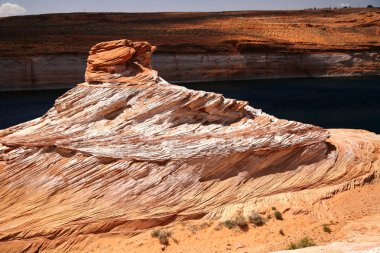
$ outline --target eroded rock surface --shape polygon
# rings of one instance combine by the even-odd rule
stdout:
[[[294,213],[303,212],[312,204],[335,193],[377,180],[379,176],[380,136],[363,130],[328,130],[302,123],[278,119],[250,106],[245,102],[225,98],[220,94],[191,90],[165,82],[150,66],[150,58],[154,48],[146,42],[120,40],[97,44],[91,49],[86,74],[86,83],[79,84],[58,99],[53,107],[43,117],[0,131],[0,137],[0,207],[0,250],[12,248],[15,252],[54,249],[67,240],[87,240],[91,234],[114,233],[131,233],[175,220],[197,218],[231,218],[238,211],[248,212],[265,208],[275,203],[281,209],[289,208]],[[67,246],[60,251],[69,251],[71,246]]]
[[[88,63],[86,73],[86,81],[91,83],[95,82],[104,83],[119,83],[117,82],[140,84],[148,84],[146,83],[157,78],[157,72],[151,69],[151,58],[154,48],[148,42],[132,42],[128,40],[120,40],[118,41],[106,42],[100,43],[91,48],[90,55],[88,59]]]

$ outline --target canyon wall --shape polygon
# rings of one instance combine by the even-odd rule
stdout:
[[[67,55],[48,55],[24,57],[12,57],[8,58],[4,57],[0,57],[0,69],[2,70],[0,74],[0,90],[23,90],[44,89],[67,88],[72,87],[74,83],[82,82],[84,78],[83,74],[86,64],[86,55]]]
[[[74,83],[82,82],[88,50],[91,46],[100,42],[128,38],[135,41],[148,41],[158,47],[152,60],[152,65],[162,77],[171,82],[184,82],[268,78],[368,75],[380,75],[380,9],[367,9],[315,10],[285,11],[247,11],[208,13],[72,13],[33,15],[2,18],[0,24],[0,90],[71,88]]]
[[[157,70],[162,77],[171,82],[179,83],[184,82],[196,82],[230,80],[277,78],[312,77],[335,76],[380,75],[380,53],[376,51],[368,51],[364,52],[315,52],[311,53],[299,52],[292,53],[286,52],[246,52],[209,54],[205,53],[158,53],[152,57],[152,67]],[[0,90],[18,90],[41,89],[72,88],[75,83],[83,82],[84,78],[83,73],[86,67],[86,54],[52,54],[51,55],[12,57],[0,57]]]
[[[153,56],[153,65],[165,79],[174,82],[209,81],[245,79],[280,78],[335,76],[360,75],[380,75],[380,52],[366,52],[362,53],[346,52],[318,52],[314,53],[264,52],[242,52],[244,53],[226,54],[178,54],[170,55],[166,54]]]

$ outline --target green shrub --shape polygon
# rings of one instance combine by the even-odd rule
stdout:
[[[277,211],[276,212],[275,210],[274,215],[277,220],[283,220],[283,218],[281,212]]]
[[[324,224],[323,227],[323,231],[327,233],[331,233],[332,232],[330,228],[327,224]]]
[[[292,243],[288,246],[288,250],[298,249],[303,248],[314,246],[316,245],[309,237],[305,237],[303,238],[297,243]]]
[[[276,207],[273,206],[272,209],[273,211],[277,210]]]
[[[234,220],[225,220],[227,221],[223,221],[222,224],[229,229],[231,229],[235,227],[236,227],[237,224],[236,223]]]
[[[261,215],[260,215],[257,213],[256,212],[252,212],[249,216],[249,221],[252,223],[257,226],[261,226],[264,225],[265,222]]]

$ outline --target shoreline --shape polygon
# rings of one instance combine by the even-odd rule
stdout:
[[[212,85],[216,83],[220,83],[221,84],[233,82],[237,83],[241,82],[242,83],[249,81],[275,81],[282,80],[287,81],[292,80],[311,79],[309,80],[328,79],[344,80],[346,79],[350,80],[361,79],[371,80],[372,79],[380,79],[380,74],[378,75],[351,75],[329,76],[314,76],[310,77],[306,76],[296,77],[288,77],[266,78],[256,78],[236,79],[214,80],[209,80],[179,81],[171,81],[170,84],[181,85],[196,85],[201,84],[205,86]],[[77,84],[71,85],[56,86],[51,89],[52,85],[47,85],[50,87],[43,88],[45,87],[40,87],[32,89],[17,88],[11,89],[1,89],[1,83],[0,86],[0,93],[15,92],[27,92],[50,91],[55,91],[62,90],[62,91],[70,89],[82,82],[78,82]],[[252,84],[253,88],[256,84],[253,82]],[[304,87],[307,88],[307,86]]]
[[[256,53],[236,54],[153,54],[152,65],[164,79],[170,83],[179,83],[212,82],[246,80],[301,78],[368,76],[380,76],[380,52],[343,53],[293,54],[276,52],[271,54]],[[52,89],[71,88],[84,81],[83,73],[86,67],[86,54],[58,54],[54,55],[27,57],[0,57],[0,91],[17,90],[29,90]]]

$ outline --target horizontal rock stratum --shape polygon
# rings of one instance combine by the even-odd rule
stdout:
[[[0,140],[0,252],[81,251],[81,247],[92,240],[94,235],[135,233],[144,229],[184,219],[229,219],[239,211],[245,213],[262,210],[275,203],[279,208],[288,209],[294,213],[306,211],[313,203],[342,191],[378,180],[380,170],[380,136],[363,130],[330,130],[297,122],[278,119],[250,106],[247,102],[225,98],[219,94],[192,90],[167,83],[149,65],[154,48],[149,43],[119,40],[97,44],[91,49],[86,72],[86,82],[78,85],[56,100],[54,106],[43,117],[0,131]]]
[[[70,13],[35,15],[2,18],[0,24],[0,90],[25,90],[71,88],[77,83],[83,82],[83,73],[86,68],[87,52],[91,46],[100,42],[127,37],[134,41],[148,40],[158,48],[152,60],[152,66],[166,80],[172,83],[187,82],[199,82],[229,80],[246,80],[268,78],[282,78],[380,75],[380,9],[375,8],[312,10],[210,12],[172,13]]]

